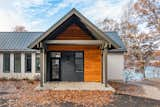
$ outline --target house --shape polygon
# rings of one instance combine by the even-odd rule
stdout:
[[[124,45],[122,41],[116,32],[103,32],[94,25],[80,13],[75,9],[73,9],[45,32],[1,32],[0,35],[0,77],[21,78],[34,78],[40,75],[41,81],[41,87],[45,83],[49,81],[73,81],[96,82],[100,82],[106,84],[108,79],[112,79],[116,80],[123,79],[122,74],[123,69],[124,65],[124,55],[123,55],[126,50]]]

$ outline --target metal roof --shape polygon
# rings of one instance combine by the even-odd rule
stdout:
[[[30,44],[31,43],[34,41],[44,33],[42,32],[0,32],[0,51],[37,51],[33,49],[29,49],[28,47]],[[117,32],[106,32],[106,34],[105,32],[106,36],[113,40],[115,42],[119,45],[122,47],[118,49],[120,50],[123,51],[125,51],[126,50],[124,45]],[[114,51],[116,51],[115,48]]]
[[[42,32],[0,32],[0,51],[35,51],[34,49],[30,49],[29,50],[28,45],[32,42],[42,34]]]
[[[110,38],[120,46],[120,48],[118,49],[114,49],[114,51],[118,50],[116,51],[120,50],[118,51],[126,51],[126,48],[123,42],[117,32],[113,31],[109,32],[105,32],[106,36],[108,36]]]

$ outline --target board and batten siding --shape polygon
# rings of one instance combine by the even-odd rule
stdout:
[[[36,63],[35,59],[36,61],[36,53],[31,53],[32,59],[32,68],[31,73],[26,73],[25,70],[25,53],[21,52],[21,72],[19,73],[15,73],[14,70],[14,54],[17,54],[15,53],[9,53],[10,55],[10,72],[8,73],[4,73],[3,70],[3,54],[6,54],[4,53],[0,53],[0,78],[13,79],[13,78],[16,79],[37,79],[39,77],[40,73],[37,73],[35,72],[36,68],[35,63]]]
[[[101,82],[102,76],[102,70],[101,72],[102,68],[101,62],[102,58],[101,55],[101,51],[99,47],[97,46],[92,46],[76,45],[77,46],[69,45],[48,45],[48,50],[51,51],[84,51],[84,81],[87,82]]]

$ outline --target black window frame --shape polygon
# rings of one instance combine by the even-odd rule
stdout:
[[[73,53],[75,54],[74,57],[75,57],[74,60],[75,62],[74,61],[75,65],[75,72],[78,72],[76,73],[80,72],[84,72],[84,51],[76,51]],[[83,62],[82,66],[82,70],[81,71],[77,70],[76,60],[82,60],[82,64]],[[82,53],[82,57],[76,57],[76,53]]]
[[[32,54],[31,53],[25,53],[25,73],[32,73]],[[30,59],[28,59],[28,56],[30,56]],[[31,60],[29,62],[26,61]],[[29,66],[28,63],[31,65]],[[30,67],[30,68],[27,68],[27,67]],[[30,69],[30,70],[27,70]],[[29,62],[30,62],[30,63]]]
[[[59,68],[59,79],[52,79],[52,72],[50,73],[50,80],[53,81],[60,81],[61,79],[61,61],[62,55],[62,51],[49,51],[48,55],[49,57],[49,64],[50,62],[49,67],[50,67],[51,67],[51,63],[52,65],[51,61],[54,60],[59,60],[59,65],[60,63]],[[54,56],[50,55],[53,53],[59,53],[61,55],[59,56]],[[52,70],[52,68],[50,68],[50,70],[51,72]]]
[[[10,53],[4,53],[3,56],[3,73],[10,73],[10,58]],[[8,67],[6,71],[6,63],[7,59],[9,61],[8,64],[9,62]],[[8,54],[9,58],[6,58],[5,60],[6,54],[7,56]]]
[[[14,73],[21,73],[21,53],[15,53],[14,56]],[[19,55],[20,57],[20,71],[17,71],[16,68],[16,63],[15,65],[16,61],[16,55]]]

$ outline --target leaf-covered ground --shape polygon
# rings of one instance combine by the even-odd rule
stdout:
[[[109,91],[68,91],[70,90],[63,91],[47,90],[43,91],[39,91],[35,90],[35,86],[36,88],[39,83],[38,81],[32,81],[22,80],[20,81],[0,81],[0,98],[3,103],[0,102],[1,105],[0,106],[7,105],[11,105],[11,107],[27,107],[44,106],[53,107],[58,106],[61,104],[66,104],[64,105],[70,104],[85,106],[101,106],[106,105],[110,102],[111,102],[113,97],[113,93]],[[69,106],[71,105],[67,105]]]

